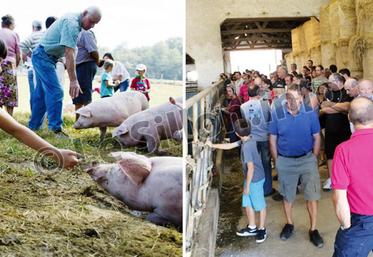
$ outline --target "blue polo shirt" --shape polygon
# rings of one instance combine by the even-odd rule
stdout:
[[[57,19],[47,30],[45,34],[39,44],[43,46],[46,53],[55,57],[60,58],[64,56],[65,47],[74,48],[74,50],[77,46],[77,39],[80,32],[82,24],[81,25],[82,14],[67,14]]]
[[[315,111],[306,112],[303,107],[300,110],[296,116],[290,114],[286,107],[280,107],[280,109],[273,110],[272,115],[271,114],[272,120],[269,124],[269,133],[277,136],[277,146],[278,154],[284,156],[300,156],[312,151],[314,142],[313,135],[320,132],[320,126],[318,117]]]

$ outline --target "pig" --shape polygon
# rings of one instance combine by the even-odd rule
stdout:
[[[169,225],[173,225],[181,230],[182,222],[182,206],[183,202],[182,193],[182,174],[183,166],[181,157],[153,157],[149,158],[145,156],[130,152],[115,152],[110,154],[119,162],[110,164],[95,164],[87,169],[88,174],[102,187],[113,196],[123,202],[131,209],[137,211],[149,212],[146,219],[155,224],[164,226]]]
[[[162,153],[159,151],[160,141],[164,139],[173,139],[178,141],[182,141],[182,111],[181,104],[173,104],[167,101],[167,103],[151,108],[133,115],[127,119],[118,127],[113,131],[112,135],[118,139],[123,146],[136,146],[145,142],[147,147],[148,152],[153,152]],[[175,100],[180,103],[182,98],[179,98]]]
[[[80,116],[73,126],[75,129],[79,129],[96,127],[100,127],[100,141],[102,142],[105,136],[107,127],[117,127],[126,119],[130,116],[138,112],[145,110],[150,106],[144,94],[134,91],[128,91],[126,92],[122,92],[115,94],[111,97],[103,98],[99,99],[76,111],[76,113]]]

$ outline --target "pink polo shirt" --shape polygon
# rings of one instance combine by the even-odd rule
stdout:
[[[350,139],[342,143],[337,147],[334,155],[332,171],[332,189],[338,189],[347,190],[347,196],[351,212],[356,214],[367,215],[373,215],[373,129],[359,129],[353,133]]]

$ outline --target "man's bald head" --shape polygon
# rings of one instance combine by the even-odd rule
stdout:
[[[94,27],[101,19],[101,12],[99,8],[98,7],[92,6],[93,7],[89,7],[83,11],[82,18],[82,25],[83,29],[88,30]]]
[[[355,125],[353,126],[362,126],[366,127],[373,128],[373,101],[365,97],[356,97],[351,103],[349,113],[349,117],[350,121]]]
[[[360,80],[358,84],[359,95],[362,96],[369,97],[367,98],[372,98],[373,94],[373,82],[369,80],[363,79],[364,80]]]

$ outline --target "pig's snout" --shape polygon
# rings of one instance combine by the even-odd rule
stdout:
[[[98,162],[94,161],[93,161],[90,166],[86,168],[86,172],[90,175],[92,175],[94,171],[95,171],[98,164]]]

